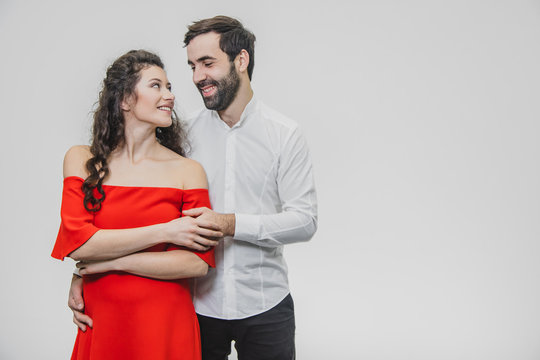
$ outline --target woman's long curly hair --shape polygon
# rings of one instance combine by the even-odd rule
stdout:
[[[84,205],[87,210],[93,212],[99,211],[105,198],[102,184],[109,174],[108,159],[111,154],[124,140],[124,119],[121,107],[122,101],[132,95],[136,98],[135,87],[140,79],[140,71],[150,66],[157,66],[164,69],[164,65],[158,56],[145,50],[131,50],[117,59],[107,70],[106,74],[93,117],[93,128],[90,149],[92,156],[86,163],[86,168],[89,173],[82,186],[84,194]],[[159,143],[180,155],[185,156],[187,144],[186,133],[174,110],[172,116],[172,125],[168,127],[157,127],[156,132],[156,137]]]

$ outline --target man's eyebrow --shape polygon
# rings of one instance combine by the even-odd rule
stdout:
[[[196,58],[196,62],[202,62],[208,60],[216,60],[216,58],[208,55],[204,56],[203,56],[197,59]],[[188,64],[191,65],[193,65],[193,62],[190,60],[188,60]]]

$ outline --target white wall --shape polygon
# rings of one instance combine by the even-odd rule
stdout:
[[[540,139],[540,1],[494,1],[248,1],[27,1],[3,0],[0,4],[0,77],[2,244],[0,255],[0,359],[67,359],[76,333],[66,303],[72,262],[61,263],[49,257],[59,222],[62,157],[69,145],[88,142],[91,110],[107,65],[130,48],[146,48],[162,55],[181,108],[189,112],[203,105],[191,82],[182,41],[188,22],[221,13],[237,17],[258,36],[253,86],[259,98],[301,123],[312,149],[320,204],[319,232],[310,243],[289,246],[286,250],[297,313],[297,352],[300,360],[337,359],[401,360],[468,359],[475,360],[538,359],[540,355]]]

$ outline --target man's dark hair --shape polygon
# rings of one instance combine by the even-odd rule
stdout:
[[[213,32],[220,34],[220,49],[227,54],[231,63],[242,50],[246,50],[249,55],[248,76],[251,81],[254,65],[254,44],[256,39],[254,34],[248,30],[236,19],[226,16],[215,16],[215,17],[197,21],[188,26],[188,31],[185,35],[184,42],[184,46],[188,46],[192,39],[202,34]]]

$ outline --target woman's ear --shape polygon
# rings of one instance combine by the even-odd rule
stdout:
[[[133,98],[130,94],[130,96],[124,97],[124,98],[121,103],[121,106],[120,106],[123,111],[130,111],[131,107],[133,103]]]

